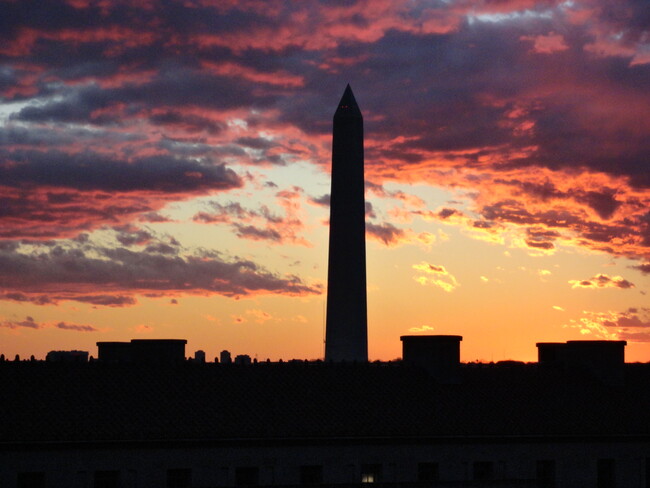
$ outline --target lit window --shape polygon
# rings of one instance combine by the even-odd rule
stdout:
[[[381,464],[364,464],[361,468],[361,483],[377,483],[381,482],[381,472],[382,468]]]

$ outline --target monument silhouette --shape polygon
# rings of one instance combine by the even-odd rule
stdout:
[[[331,176],[329,251],[325,357],[325,361],[368,361],[365,233],[364,164],[363,117],[348,83],[333,118],[332,167]]]

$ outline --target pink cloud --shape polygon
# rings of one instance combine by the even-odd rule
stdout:
[[[554,33],[549,33],[548,35],[530,36],[523,36],[521,40],[533,41],[533,51],[540,54],[550,54],[567,50],[569,46],[566,43],[562,35]]]
[[[225,224],[230,226],[238,237],[251,240],[262,241],[278,245],[290,244],[310,247],[313,245],[299,233],[305,228],[303,221],[307,218],[302,206],[303,191],[297,187],[275,192],[276,205],[283,210],[283,214],[275,213],[267,206],[263,205],[257,210],[248,209],[238,202],[232,202],[224,204],[214,201],[210,203],[211,212],[201,211],[194,215],[193,220],[198,223],[213,224]]]

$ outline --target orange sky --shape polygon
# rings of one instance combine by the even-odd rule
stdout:
[[[347,82],[352,85],[365,121],[369,343],[370,359],[390,360],[401,356],[400,334],[462,334],[462,360],[536,360],[535,342],[583,339],[626,339],[628,361],[650,361],[650,168],[650,49],[645,2],[588,0],[570,2],[434,0],[412,3],[387,0],[331,2],[246,1],[228,2],[120,2],[0,0],[6,24],[0,31],[0,353],[43,358],[49,350],[82,349],[96,355],[95,342],[136,338],[186,338],[188,355],[202,348],[211,359],[224,349],[262,359],[322,358],[326,279],[331,118]]]

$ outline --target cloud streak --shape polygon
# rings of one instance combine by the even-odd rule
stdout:
[[[599,274],[587,280],[570,280],[569,283],[573,289],[577,289],[581,288],[592,289],[615,288],[625,289],[634,288],[634,284],[620,276],[611,277],[605,274]]]
[[[39,323],[34,320],[31,316],[27,316],[24,320],[20,321],[14,320],[8,320],[0,321],[0,327],[12,329],[18,329],[22,328],[31,329],[38,329],[53,328],[78,332],[96,332],[100,329],[90,325],[84,325],[61,322],[49,322]]]
[[[625,311],[621,312],[615,312],[611,311],[605,312],[584,311],[580,319],[571,321],[567,327],[578,328],[583,335],[591,335],[601,339],[614,340],[626,340],[630,342],[636,342],[645,343],[650,342],[650,308],[644,307],[632,307]]]
[[[306,296],[322,293],[321,285],[304,283],[298,276],[275,274],[249,260],[239,258],[225,259],[215,252],[205,251],[189,252],[176,248],[173,253],[159,252],[155,246],[139,247],[128,249],[124,247],[99,247],[87,244],[83,245],[69,241],[66,246],[32,244],[30,248],[14,245],[0,249],[0,277],[4,283],[11,283],[11,289],[2,295],[2,299],[44,305],[55,304],[59,301],[73,300],[99,306],[128,306],[136,303],[135,294],[167,295],[180,293],[237,297],[264,294],[274,294],[292,296]],[[102,294],[88,293],[98,289],[103,290]]]
[[[452,292],[460,285],[454,276],[448,272],[444,266],[440,265],[434,265],[426,262],[422,262],[411,267],[421,274],[414,278],[420,285],[425,286],[430,285],[438,287],[447,292]]]

